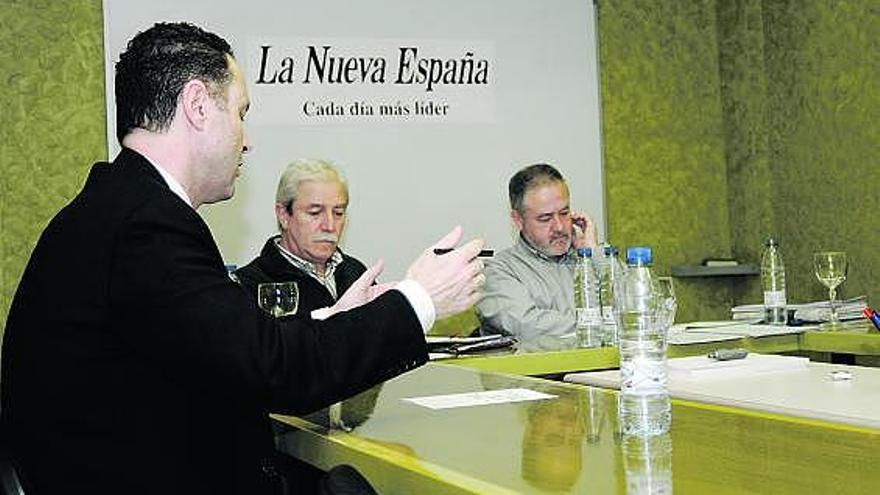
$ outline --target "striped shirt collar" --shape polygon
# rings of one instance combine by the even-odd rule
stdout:
[[[277,237],[274,242],[281,255],[294,267],[307,274],[319,282],[322,286],[326,287],[334,299],[338,298],[335,277],[336,268],[344,261],[341,251],[337,248],[325,264],[325,268],[323,276],[318,273],[316,264],[309,261],[305,260],[286,249],[281,243],[281,237]]]

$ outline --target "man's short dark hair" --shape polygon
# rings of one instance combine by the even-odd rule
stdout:
[[[510,204],[511,209],[515,210],[521,214],[524,214],[523,207],[523,199],[526,193],[533,188],[550,183],[558,182],[563,183],[565,182],[562,175],[559,171],[549,164],[540,163],[527,166],[519,171],[511,177],[508,188]]]
[[[141,128],[155,132],[166,130],[173,119],[178,99],[184,85],[191,80],[201,80],[206,84],[212,97],[216,98],[225,94],[225,88],[231,78],[226,55],[233,56],[230,45],[219,36],[187,23],[158,23],[131,39],[116,65],[115,86],[117,115],[116,130],[117,138],[120,142],[132,129]]]

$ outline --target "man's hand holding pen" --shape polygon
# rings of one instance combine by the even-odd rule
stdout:
[[[407,270],[406,278],[414,280],[424,287],[433,301],[438,319],[458,313],[474,305],[481,297],[480,287],[485,283],[485,277],[482,272],[483,264],[478,256],[484,245],[483,240],[475,239],[457,248],[452,248],[460,242],[462,235],[462,228],[458,225],[452,231],[426,250]],[[438,249],[452,249],[446,254],[439,255],[434,252]]]

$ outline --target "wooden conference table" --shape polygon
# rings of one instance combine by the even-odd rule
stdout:
[[[805,352],[870,356],[880,356],[880,332],[868,329],[870,323],[865,322],[858,332],[833,332],[807,331],[803,333],[753,338],[749,337],[717,342],[668,346],[668,356],[672,358],[706,354],[716,349],[743,348],[759,353],[801,353]],[[543,352],[516,353],[503,353],[461,358],[446,363],[486,371],[491,371],[521,375],[548,375],[593,370],[617,368],[619,361],[617,347],[588,349],[562,349]]]
[[[749,354],[745,359],[719,362],[700,355],[669,360],[668,390],[671,397],[704,403],[710,403],[740,408],[843,423],[880,430],[880,368],[809,362],[807,358],[760,354]],[[620,387],[620,369],[567,374],[563,379],[567,382],[616,389]]]
[[[394,379],[367,393],[368,400],[357,397],[343,403],[343,419],[351,431],[328,427],[320,413],[310,419],[282,416],[272,416],[289,429],[280,437],[279,449],[325,470],[339,464],[354,464],[382,494],[633,493],[658,493],[671,485],[676,493],[771,493],[875,493],[880,485],[880,430],[679,400],[673,401],[671,434],[653,438],[650,442],[624,437],[617,433],[615,391],[437,364],[430,364]],[[407,398],[506,389],[524,389],[554,396],[547,399],[435,410],[409,402]]]

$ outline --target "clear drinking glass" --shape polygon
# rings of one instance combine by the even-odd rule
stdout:
[[[298,307],[298,289],[297,282],[262,283],[258,285],[257,295],[259,307],[268,313],[276,317],[295,314]]]
[[[813,257],[814,271],[817,278],[829,291],[830,316],[828,322],[820,326],[821,329],[833,329],[840,326],[840,322],[837,309],[836,299],[837,287],[846,279],[847,269],[847,257],[845,252],[837,251],[826,251],[824,252],[816,252]]]

